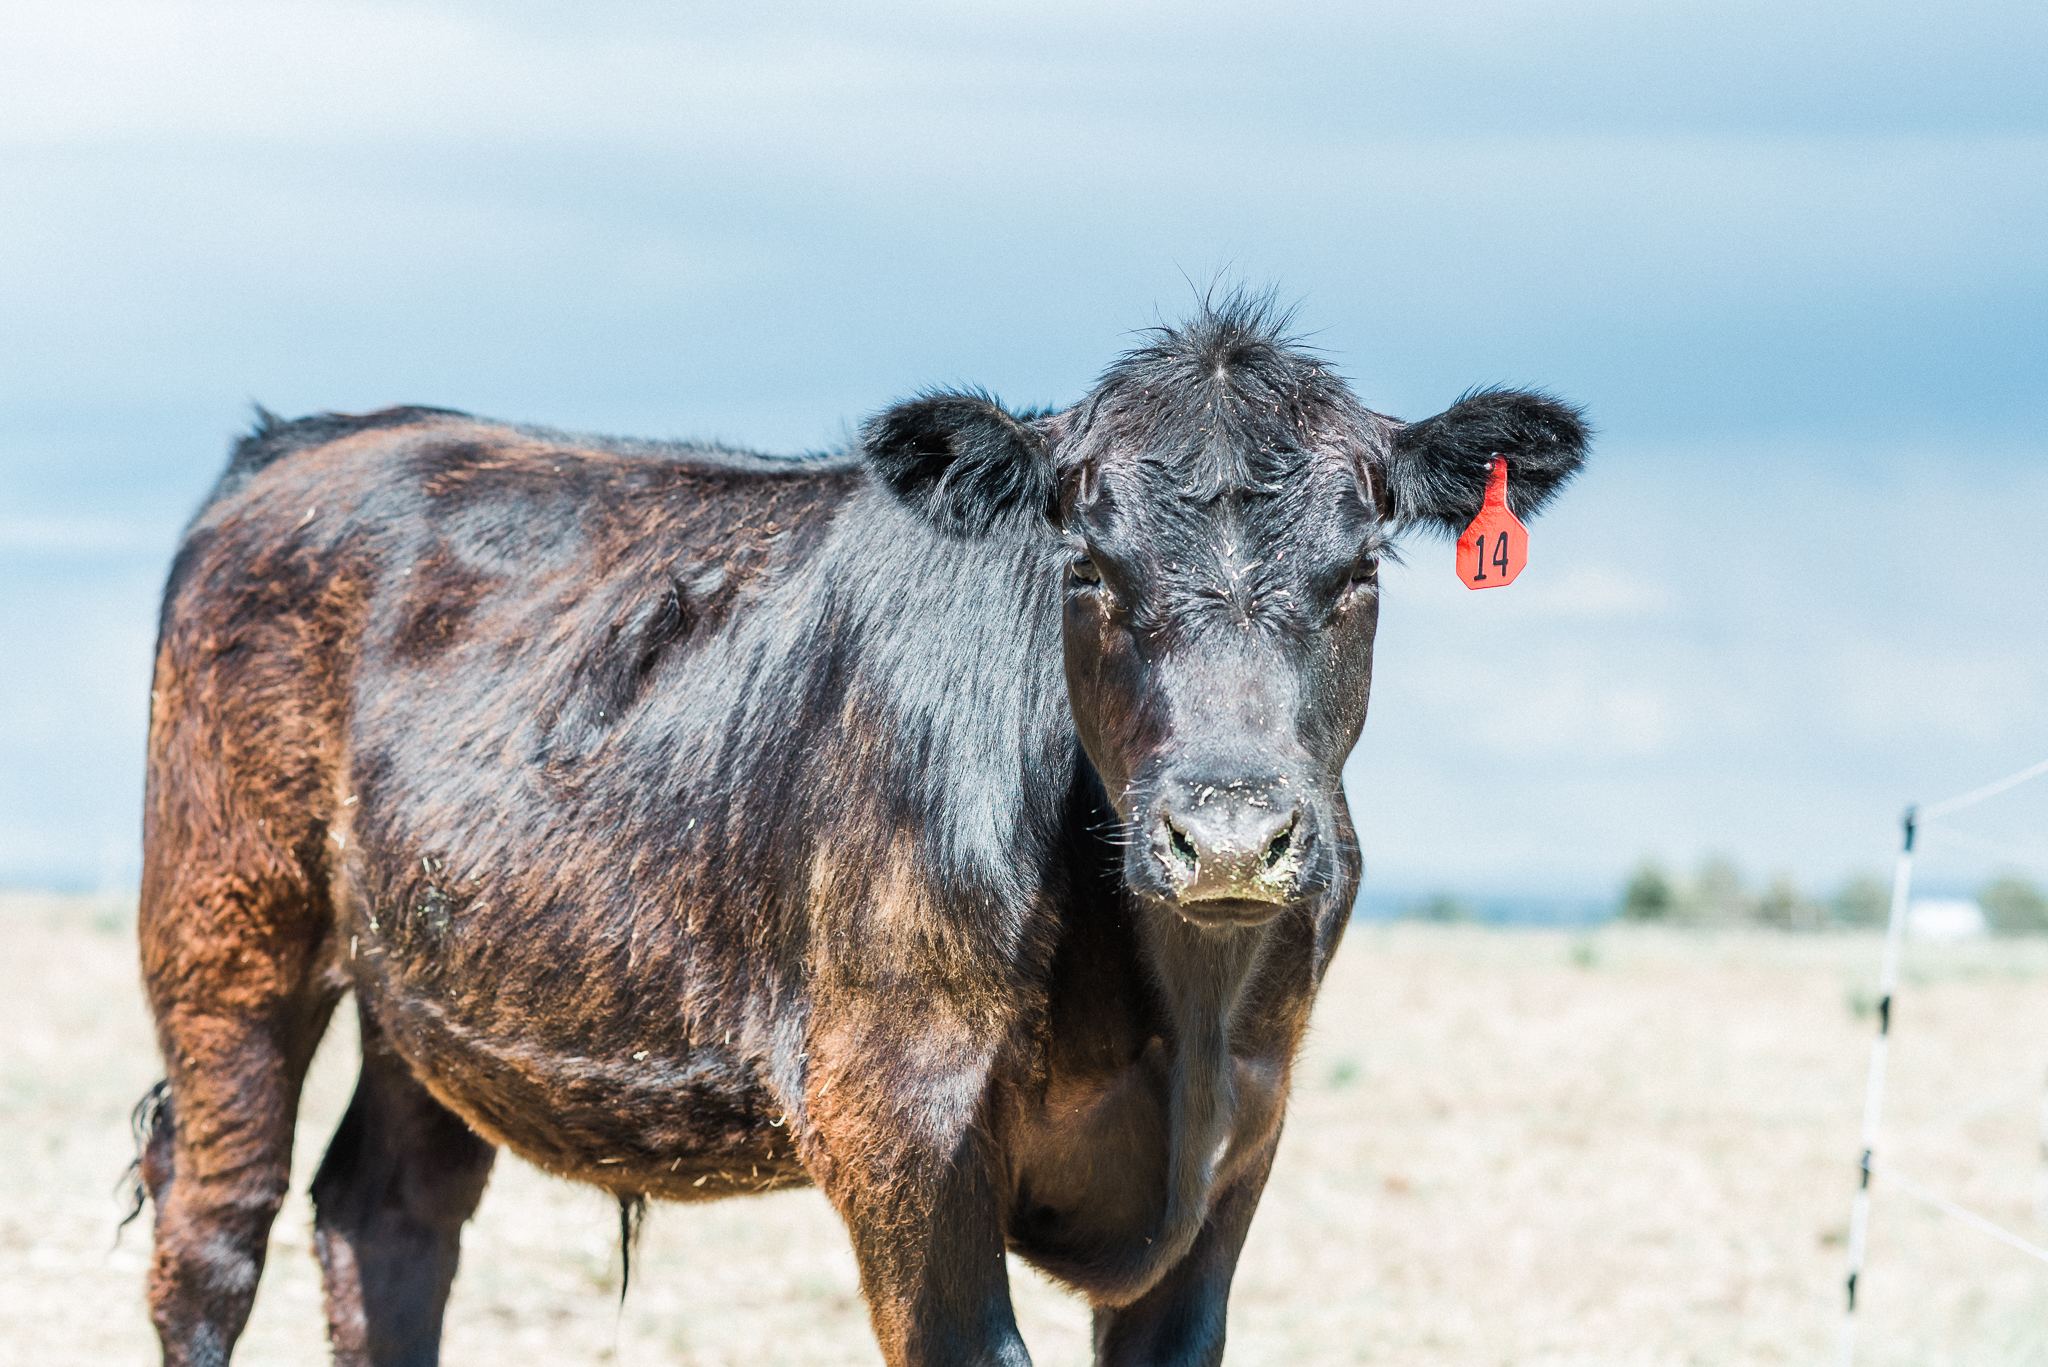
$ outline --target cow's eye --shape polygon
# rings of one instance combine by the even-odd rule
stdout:
[[[1347,580],[1344,591],[1347,596],[1375,591],[1377,584],[1377,561],[1365,561],[1353,568]]]
[[[1102,576],[1090,557],[1080,556],[1069,563],[1069,573],[1073,579],[1086,584],[1099,584]]]

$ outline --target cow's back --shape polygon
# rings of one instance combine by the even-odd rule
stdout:
[[[548,717],[548,748],[571,751],[628,706],[664,651],[718,626],[761,571],[803,557],[860,474],[849,460],[784,461],[716,448],[588,439],[479,421],[447,410],[413,408],[265,423],[243,442],[182,541],[164,596],[153,693],[151,778],[168,784],[182,764],[233,774],[236,791],[212,794],[215,805],[292,832],[291,848],[334,815],[356,725],[397,693],[473,691]]]

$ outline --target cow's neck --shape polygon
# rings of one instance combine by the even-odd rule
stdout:
[[[1183,1257],[1205,1219],[1216,1174],[1230,1142],[1235,1101],[1230,1041],[1233,1019],[1269,933],[1267,929],[1207,929],[1187,923],[1169,909],[1151,908],[1142,913],[1146,953],[1172,1020],[1174,1052],[1170,1076],[1167,1203],[1160,1231],[1147,1253],[1163,1267]]]
[[[1071,864],[1079,837],[1085,868],[1115,867],[1115,849],[1101,834],[1115,819],[1074,728],[1060,651],[1065,549],[1060,543],[1021,534],[1017,539],[935,545],[932,568],[955,612],[946,706],[915,712],[927,734],[901,736],[897,754],[940,754],[979,782],[948,790],[948,805],[930,813],[927,829],[948,828],[947,846],[967,858],[953,869],[961,883],[1000,896],[1021,864],[1075,891],[1093,880]],[[1159,1227],[1123,1275],[1142,1285],[1183,1258],[1206,1220],[1216,1174],[1230,1138],[1235,1103],[1230,1037],[1240,1001],[1271,932],[1269,927],[1213,930],[1191,925],[1167,907],[1134,908],[1145,960],[1165,1006],[1171,1048],[1167,1198]],[[899,586],[891,585],[864,644],[871,657],[897,655],[874,674],[903,684],[930,669],[930,637],[897,627],[918,605],[901,603]],[[1011,803],[1001,814],[979,812],[975,804],[993,799]],[[930,791],[897,775],[891,782],[898,792]],[[1013,775],[1014,790],[987,777]],[[862,582],[854,591],[865,597],[877,587]]]

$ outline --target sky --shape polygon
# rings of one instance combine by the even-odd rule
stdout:
[[[1179,316],[1212,280],[1269,287],[1296,307],[1299,330],[1382,412],[1419,419],[1478,384],[1537,385],[1584,405],[1599,434],[1586,473],[1532,529],[1530,568],[1509,590],[1470,594],[1453,582],[1448,544],[1416,537],[1387,579],[1371,721],[1346,773],[1374,888],[1388,895],[1607,897],[1646,854],[1682,867],[1721,851],[1758,877],[1784,869],[1817,891],[1890,859],[1898,813],[2048,757],[2048,15],[2040,4],[1057,4],[211,3],[9,0],[0,37],[0,883],[119,887],[133,881],[155,600],[177,536],[256,401],[285,414],[420,402],[572,428],[808,451],[841,442],[859,419],[927,385],[977,383],[1020,405],[1071,402],[1142,327]],[[2048,800],[2023,791],[1980,810],[1935,872],[1960,888],[2010,864],[2048,880]]]

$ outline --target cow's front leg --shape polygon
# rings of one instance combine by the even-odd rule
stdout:
[[[971,1137],[964,1136],[950,1155],[900,1152],[895,1162],[867,1163],[865,1178],[840,1184],[830,1193],[847,1221],[873,1326],[886,1361],[895,1367],[1028,1367],[1029,1358],[1015,1323],[996,1208],[986,1169]]]
[[[884,1044],[871,1034],[836,1060],[828,1042],[814,1055],[804,1147],[807,1165],[849,1228],[875,1335],[890,1367],[1028,1367],[1029,1359],[1014,1321],[999,1212],[987,1160],[974,1123],[986,1077],[985,1061],[944,1067],[945,1045],[928,1039]]]
[[[1216,1197],[1208,1217],[1188,1253],[1140,1298],[1119,1307],[1098,1306],[1093,1317],[1097,1367],[1213,1367],[1221,1362],[1224,1348],[1227,1303],[1237,1261],[1269,1172],[1277,1141],[1277,1134]]]

